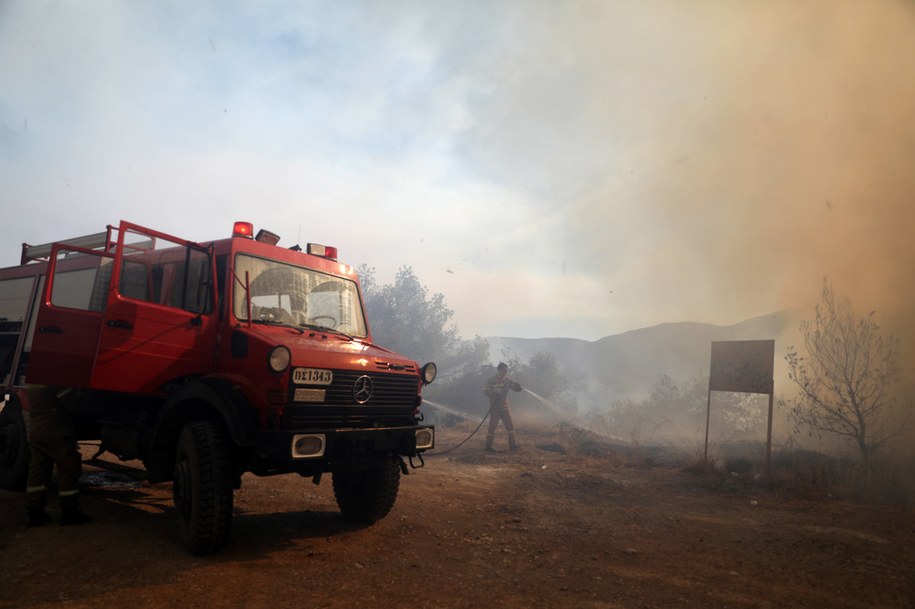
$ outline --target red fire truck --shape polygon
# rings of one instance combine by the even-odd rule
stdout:
[[[255,236],[252,223],[235,222],[232,237],[199,244],[124,221],[98,234],[36,246],[22,245],[21,265],[0,270],[0,391],[5,399],[0,414],[0,488],[23,489],[27,470],[28,385],[50,386],[65,394],[78,422],[79,440],[98,441],[99,448],[125,461],[141,460],[151,483],[171,481],[182,542],[195,554],[219,551],[229,538],[233,495],[246,471],[261,476],[296,473],[319,483],[323,473],[331,473],[335,498],[344,517],[367,524],[385,516],[395,503],[400,474],[422,465],[422,453],[434,446],[434,427],[421,424],[421,389],[437,375],[434,363],[419,364],[374,344],[365,315],[357,276],[352,268],[337,261],[337,248],[319,245],[280,247],[278,235],[261,229]]]

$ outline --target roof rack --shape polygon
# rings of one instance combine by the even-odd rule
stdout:
[[[22,243],[22,251],[20,264],[24,265],[31,261],[45,261],[50,255],[53,246],[58,245],[65,245],[78,247],[86,249],[102,249],[106,250],[110,249],[113,244],[111,238],[113,227],[109,225],[107,231],[74,238],[61,240],[39,245],[30,245],[26,243]]]

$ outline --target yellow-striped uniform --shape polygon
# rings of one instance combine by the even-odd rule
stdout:
[[[77,446],[75,422],[72,414],[67,409],[53,387],[35,385],[28,388],[29,404],[29,433],[30,461],[26,493],[30,522],[33,526],[45,523],[49,519],[44,513],[48,500],[48,488],[55,465],[58,473],[58,491],[62,513],[61,524],[78,524],[88,521],[89,517],[82,514],[79,508],[79,479],[82,471],[81,456]]]

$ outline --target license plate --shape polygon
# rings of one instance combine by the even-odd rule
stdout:
[[[310,368],[295,368],[293,371],[293,382],[297,384],[322,385],[328,385],[332,383],[333,377],[333,373],[331,370]]]
[[[293,400],[296,402],[321,403],[325,401],[325,389],[295,388]]]

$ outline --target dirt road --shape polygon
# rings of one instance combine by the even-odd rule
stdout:
[[[0,607],[43,608],[195,607],[310,608],[624,608],[915,608],[915,517],[906,507],[792,493],[720,474],[693,474],[676,467],[637,468],[615,460],[574,457],[556,452],[555,437],[522,435],[523,448],[515,453],[485,454],[476,438],[452,454],[428,458],[426,467],[403,479],[397,505],[386,519],[366,529],[347,524],[336,510],[328,478],[319,487],[295,475],[263,479],[246,476],[236,497],[232,539],[223,554],[194,558],[180,548],[173,520],[170,485],[110,486],[118,477],[99,476],[84,494],[84,505],[96,521],[82,527],[25,529],[23,495],[0,492]],[[461,435],[441,430],[438,442],[443,448],[457,443]]]

